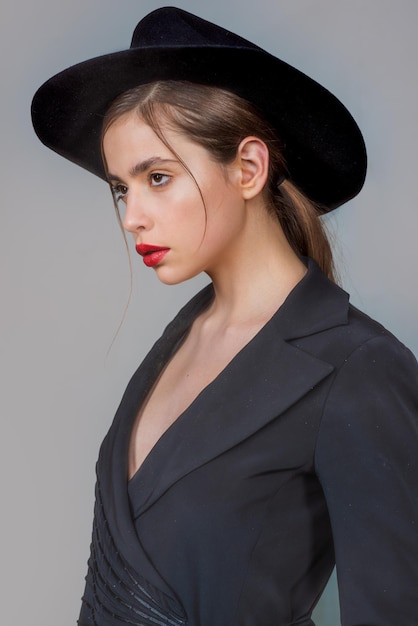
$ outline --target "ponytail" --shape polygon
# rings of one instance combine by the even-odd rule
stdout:
[[[287,239],[294,250],[299,255],[310,257],[315,261],[327,277],[335,282],[335,272],[332,251],[329,239],[320,218],[320,210],[289,180],[284,180],[275,192],[271,202]]]

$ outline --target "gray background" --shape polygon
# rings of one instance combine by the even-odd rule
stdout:
[[[135,23],[146,13],[164,3],[136,0],[45,0],[8,2],[2,4],[1,35],[1,175],[2,179],[1,264],[1,453],[1,621],[11,626],[70,626],[76,622],[88,554],[93,502],[94,466],[99,443],[110,423],[127,380],[161,330],[183,302],[205,282],[201,278],[177,287],[162,286],[134,255],[134,295],[123,326],[109,351],[129,294],[129,274],[126,255],[105,184],[48,151],[34,138],[29,115],[30,100],[37,86],[67,65],[104,53],[128,47]],[[418,105],[416,72],[418,4],[415,0],[261,0],[195,1],[176,2],[181,6],[242,34],[302,69],[332,90],[349,107],[365,133],[370,162],[366,186],[358,198],[332,215],[329,224],[337,240],[336,251],[343,284],[351,293],[353,302],[385,324],[418,354],[416,273]],[[334,590],[318,611],[320,626],[337,625]]]

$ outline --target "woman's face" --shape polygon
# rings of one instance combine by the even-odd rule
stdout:
[[[188,279],[203,271],[213,277],[225,267],[236,251],[243,225],[245,203],[240,192],[240,170],[233,164],[225,168],[214,162],[206,150],[173,130],[163,129],[164,134],[169,143],[192,172],[194,180],[176,157],[157,136],[154,131],[134,114],[124,116],[111,125],[104,136],[103,145],[109,180],[116,194],[124,202],[123,227],[133,235],[137,250],[143,256],[144,264],[154,269],[162,283],[174,284]]]

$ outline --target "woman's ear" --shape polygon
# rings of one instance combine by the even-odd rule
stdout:
[[[240,185],[243,196],[246,200],[250,199],[261,193],[267,181],[269,165],[269,152],[265,143],[257,137],[249,136],[242,140],[237,150],[236,165],[240,174]]]

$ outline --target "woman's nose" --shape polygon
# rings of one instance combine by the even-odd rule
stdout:
[[[125,206],[125,212],[122,221],[123,226],[126,231],[133,233],[137,232],[141,230],[147,230],[150,226],[150,218],[142,204],[137,197],[127,195]]]

